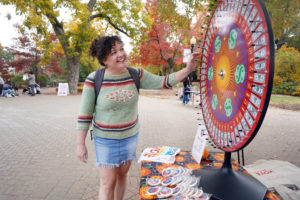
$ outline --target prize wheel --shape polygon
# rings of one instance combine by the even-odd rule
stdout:
[[[258,131],[263,121],[269,102],[272,89],[274,69],[274,43],[272,30],[269,18],[266,10],[261,0],[222,0],[217,2],[216,7],[208,25],[203,45],[200,70],[200,86],[202,109],[205,124],[209,135],[216,146],[226,152],[233,152],[242,149],[252,141]]]
[[[203,44],[200,71],[200,89],[203,117],[209,135],[214,144],[219,148],[225,152],[225,156],[223,165],[221,169],[200,169],[193,174],[202,177],[199,186],[206,192],[213,194],[213,199],[232,200],[263,200],[267,190],[265,186],[250,175],[232,169],[231,158],[231,152],[238,151],[248,145],[255,136],[259,129],[263,121],[269,102],[272,88],[274,69],[274,42],[272,30],[266,9],[261,0],[218,0],[208,25]]]

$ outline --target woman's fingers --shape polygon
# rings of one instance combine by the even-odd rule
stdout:
[[[83,162],[86,163],[87,163],[88,157],[88,152],[86,151],[83,157]]]
[[[79,145],[77,148],[77,155],[78,159],[82,162],[87,163],[88,157],[88,153],[87,149],[85,145]]]
[[[192,55],[194,59],[198,57],[200,54],[200,52],[194,52]]]

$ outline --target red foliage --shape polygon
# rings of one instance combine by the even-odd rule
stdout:
[[[37,48],[33,46],[33,42],[30,41],[28,34],[23,31],[20,31],[21,35],[17,38],[14,38],[15,43],[14,44],[11,48],[7,48],[8,51],[12,54],[13,54],[14,58],[12,62],[8,63],[10,66],[15,68],[16,72],[25,71],[29,71],[30,68],[37,65],[40,61],[41,53]],[[20,26],[16,25],[15,26],[15,27],[20,29]]]
[[[139,46],[139,56],[133,59],[132,63],[139,63],[145,66],[150,64],[156,66],[164,66],[168,64],[167,60],[175,58],[174,59],[175,64],[180,64],[182,63],[183,45],[177,42],[171,42],[173,43],[168,42],[165,38],[169,34],[168,29],[168,24],[160,23],[162,22],[157,22],[152,25],[152,29],[148,34],[148,39]],[[176,53],[175,57],[174,58],[175,51]]]
[[[64,56],[63,54],[56,52],[54,52],[50,59],[50,61],[45,67],[45,69],[47,72],[59,74],[63,74],[63,69],[59,67],[60,61]]]
[[[145,66],[149,65],[149,64],[160,67],[168,65],[172,68],[174,65],[170,66],[170,63],[176,64],[178,65],[182,63],[183,57],[183,52],[184,46],[182,43],[183,36],[186,32],[184,30],[180,30],[176,33],[170,33],[170,24],[161,22],[159,15],[156,11],[157,9],[157,0],[148,0],[146,6],[146,7],[150,14],[154,22],[152,25],[150,33],[148,32],[146,41],[142,43],[139,47],[139,55],[131,60],[134,63],[139,63]],[[171,40],[169,36],[171,35],[177,39]]]

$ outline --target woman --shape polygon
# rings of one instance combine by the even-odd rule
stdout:
[[[123,43],[118,36],[104,36],[94,40],[90,48],[90,54],[98,59],[99,63],[105,67],[105,72],[100,92],[96,99],[95,94],[94,84],[95,78],[95,72],[91,73],[87,78],[84,85],[80,109],[77,126],[78,131],[77,138],[77,156],[81,162],[87,163],[88,153],[85,143],[85,139],[90,125],[93,119],[93,135],[96,154],[96,163],[99,168],[100,179],[99,200],[121,200],[124,196],[127,174],[131,165],[131,161],[136,159],[136,147],[139,128],[138,117],[138,92],[135,84],[127,69],[127,55],[123,47]],[[140,83],[140,87],[144,89],[149,89],[170,88],[183,79],[196,68],[196,57],[200,54],[196,52],[191,57],[187,67],[177,72],[164,77],[154,75],[142,69],[136,69],[139,76]]]
[[[2,72],[0,72],[0,97],[1,97],[4,83],[3,77],[2,79],[1,75],[2,77]]]

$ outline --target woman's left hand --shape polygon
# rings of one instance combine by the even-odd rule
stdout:
[[[199,51],[194,51],[196,52],[192,53],[190,57],[189,58],[189,59],[185,68],[179,71],[175,72],[175,80],[178,82],[182,81],[185,77],[187,77],[193,70],[194,72],[194,70],[196,66],[198,57],[199,57],[200,53]]]
[[[196,64],[198,60],[198,58],[200,54],[200,52],[196,51],[195,52],[190,55],[192,56],[190,56],[186,67],[189,72],[195,71],[194,70],[196,66]]]

